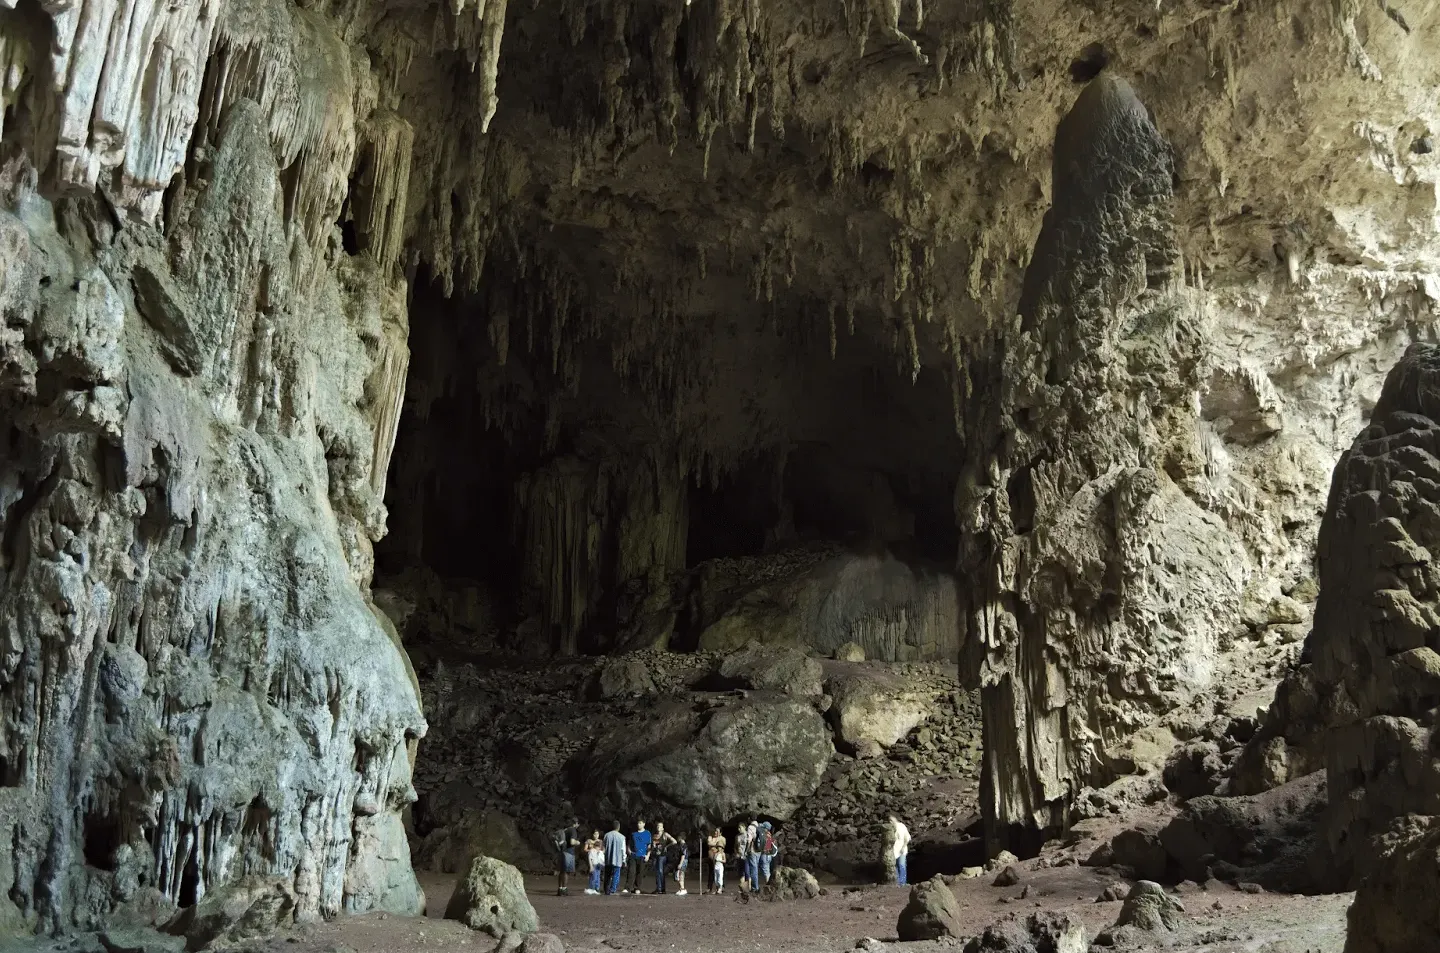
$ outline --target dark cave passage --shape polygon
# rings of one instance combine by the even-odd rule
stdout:
[[[954,658],[955,637],[938,638],[923,621],[880,637],[857,631],[945,590],[953,603],[953,563],[958,541],[951,501],[960,459],[949,380],[938,367],[898,370],[890,352],[865,336],[840,335],[833,357],[803,312],[768,318],[752,309],[741,318],[711,320],[713,364],[699,369],[621,367],[619,344],[602,336],[563,356],[515,303],[534,293],[523,278],[503,275],[486,294],[449,296],[422,273],[412,294],[409,381],[387,489],[390,534],[376,547],[376,599],[399,598],[418,609],[402,628],[412,656],[499,652],[533,659],[653,648],[735,647],[737,636],[705,636],[730,608],[770,584],[810,614],[790,637],[825,653],[850,640],[891,661]]]

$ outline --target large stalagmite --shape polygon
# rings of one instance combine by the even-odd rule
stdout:
[[[999,849],[1011,828],[1062,829],[1081,789],[1115,777],[1116,742],[1209,683],[1219,637],[1238,610],[1245,556],[1220,519],[1201,510],[1176,481],[1200,473],[1193,399],[1203,358],[1196,296],[1180,286],[1172,209],[1170,152],[1144,107],[1124,81],[1103,74],[1086,88],[1057,130],[1050,207],[1025,279],[1016,321],[997,329],[971,373],[965,432],[972,452],[956,498],[965,538],[961,567],[973,581],[969,625],[977,660],[967,664],[984,689],[985,765],[982,808],[992,849]]]

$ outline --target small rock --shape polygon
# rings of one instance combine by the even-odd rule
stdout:
[[[1099,903],[1121,901],[1127,899],[1130,892],[1130,886],[1122,882],[1115,882],[1105,888],[1097,897],[1095,902]]]
[[[854,949],[864,951],[867,953],[878,953],[884,949],[884,945],[880,940],[870,937],[865,937],[856,942]]]
[[[1021,876],[1019,869],[1013,864],[1005,867],[994,880],[992,885],[998,887],[1005,887],[1012,886],[1020,882]]]
[[[863,647],[852,641],[848,641],[838,647],[834,653],[834,657],[837,661],[850,662],[863,662],[867,659]]]
[[[537,932],[526,936],[519,947],[519,953],[564,953],[564,946],[561,940],[553,934]]]
[[[1251,882],[1240,882],[1236,884],[1237,889],[1248,894],[1259,894],[1264,893],[1264,889],[1260,884]]]
[[[975,879],[980,877],[985,871],[984,867],[974,866],[969,867],[963,867],[958,877],[962,879]]]
[[[1007,850],[1002,850],[993,858],[986,863],[985,868],[986,872],[992,872],[997,871],[1020,862],[1014,854]]]
[[[1184,907],[1158,884],[1147,880],[1140,880],[1132,888],[1116,921],[1116,927],[1133,926],[1143,930],[1155,932],[1168,932],[1178,929],[1183,921]]]

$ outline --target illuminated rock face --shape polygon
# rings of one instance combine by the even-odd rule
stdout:
[[[121,907],[152,914],[252,876],[283,878],[300,917],[420,906],[401,823],[424,716],[396,630],[369,598],[378,542],[391,570],[501,579],[517,592],[501,642],[532,655],[698,643],[710,590],[686,588],[699,563],[787,551],[815,536],[866,550],[826,625],[880,657],[918,658],[964,644],[968,676],[984,686],[991,835],[1062,825],[1078,794],[1135,763],[1126,738],[1223,679],[1233,629],[1306,576],[1330,467],[1376,398],[1384,372],[1432,317],[1436,287],[1434,58],[1437,24],[1406,24],[1358,3],[1280,14],[1187,1],[1101,12],[1046,0],[993,0],[921,12],[919,4],[562,4],[290,3],[279,0],[0,2],[0,925],[47,929],[99,924]],[[896,553],[923,554],[924,569],[888,572]],[[1046,174],[1055,121],[1078,101]]]

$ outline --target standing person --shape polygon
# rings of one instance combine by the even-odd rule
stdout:
[[[665,878],[671,851],[677,843],[676,838],[672,835],[666,832],[663,822],[657,822],[650,850],[652,856],[655,879],[655,894],[666,894],[666,887]]]
[[[606,872],[606,895],[614,895],[619,889],[622,869],[625,865],[627,850],[625,837],[620,831],[621,823],[617,819],[613,824],[611,831],[605,835],[603,843],[604,860]]]
[[[896,883],[901,886],[907,886],[907,873],[908,851],[911,839],[910,833],[907,826],[892,814],[889,818],[892,827],[894,843],[891,852],[896,875]]]
[[[652,834],[646,828],[646,822],[639,818],[636,831],[630,834],[627,887],[622,893],[639,895],[641,891],[640,886],[643,867],[649,861],[652,838]]]
[[[587,888],[584,892],[588,895],[598,895],[602,887],[602,881],[605,863],[604,843],[599,830],[594,830],[583,846],[589,868],[589,883]]]
[[[759,829],[756,818],[752,815],[745,826],[739,830],[738,851],[742,867],[742,890],[748,889],[752,892],[758,892],[759,857],[755,850],[754,841]]]
[[[556,831],[552,836],[552,840],[558,852],[557,873],[558,877],[557,896],[568,896],[568,876],[576,872],[576,848],[580,846],[578,819],[572,818],[566,827]]]
[[[776,842],[773,835],[771,822],[766,821],[759,825],[752,847],[752,854],[757,857],[756,870],[758,875],[752,883],[752,892],[758,892],[760,887],[770,883],[772,861],[777,851]]]
[[[723,894],[724,870],[726,861],[725,846],[725,837],[717,826],[707,840],[707,855],[712,867],[711,893]]]
[[[760,833],[760,824],[753,815],[740,837],[740,855],[744,860],[744,878],[750,882],[750,893],[755,894],[760,893],[760,852],[756,845],[755,839]],[[740,884],[740,888],[744,889],[744,884]]]
[[[691,854],[693,835],[688,835],[680,840],[678,847],[678,858],[675,873],[677,885],[677,896],[687,896],[685,881]]]

